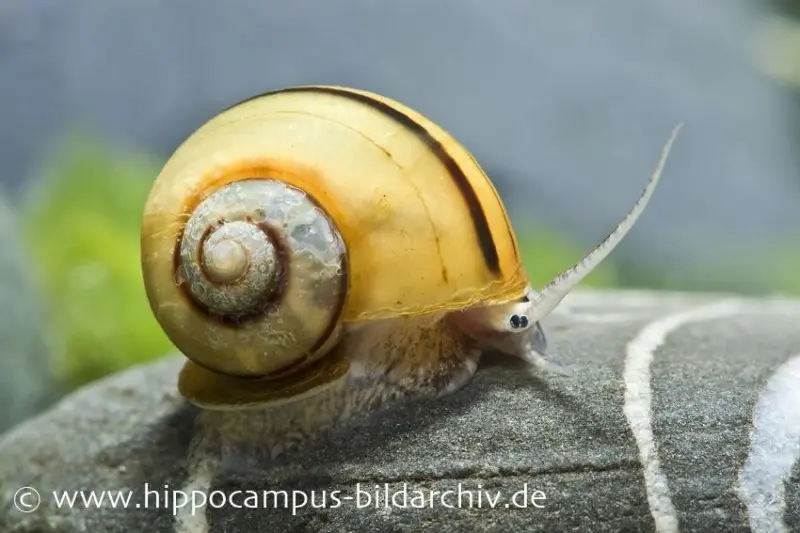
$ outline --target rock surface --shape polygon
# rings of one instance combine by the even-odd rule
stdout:
[[[13,429],[0,439],[0,532],[132,532],[371,531],[720,531],[787,532],[800,530],[800,354],[800,301],[725,296],[617,292],[574,294],[544,324],[552,347],[575,375],[538,378],[517,367],[489,359],[469,387],[437,402],[413,404],[361,423],[339,435],[272,464],[235,468],[214,479],[212,505],[192,516],[184,507],[177,520],[163,500],[164,490],[190,490],[204,472],[187,470],[186,458],[195,412],[176,395],[173,382],[182,360],[175,357],[114,376],[72,394],[48,412]],[[58,506],[52,491],[132,491],[128,506]],[[297,510],[272,508],[272,499],[249,502],[245,491],[283,490],[303,492],[312,502]],[[34,487],[41,496],[41,508],[26,514],[15,509],[13,496],[23,486]],[[415,490],[456,491],[463,490],[459,509],[457,493],[423,502],[411,499]],[[383,490],[401,491],[407,482],[408,507],[402,509],[402,491],[386,506]],[[146,510],[144,489],[160,491],[160,509],[151,493]],[[513,496],[528,485],[527,509]],[[32,494],[16,502],[29,506],[36,501]],[[223,494],[240,507],[222,505]],[[341,490],[337,507],[332,491]],[[381,498],[375,507],[375,485]],[[472,509],[466,491],[472,491]]]

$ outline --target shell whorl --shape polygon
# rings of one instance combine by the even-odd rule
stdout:
[[[473,306],[512,302],[523,296],[529,285],[512,227],[494,186],[469,152],[445,130],[401,103],[373,93],[343,87],[311,86],[281,89],[240,102],[208,120],[177,148],[156,178],[143,213],[141,237],[143,278],[151,310],[173,343],[188,359],[178,379],[181,393],[196,404],[217,409],[286,401],[328,386],[347,375],[349,363],[342,337],[367,322],[448,312]]]
[[[297,367],[318,359],[336,331],[347,287],[346,254],[345,245],[335,225],[317,203],[303,191],[279,180],[263,179],[247,179],[230,183],[209,194],[190,214],[175,251],[176,276],[194,306],[216,323],[209,330],[236,330],[237,342],[235,346],[211,333],[202,350],[183,349],[187,357],[210,370],[224,374],[252,377],[278,377]],[[232,359],[225,354],[251,352],[249,357]]]

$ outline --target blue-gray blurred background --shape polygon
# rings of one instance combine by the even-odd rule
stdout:
[[[161,164],[188,134],[223,108],[259,92],[295,84],[342,84],[379,92],[410,105],[448,129],[472,151],[499,188],[524,247],[525,261],[533,279],[541,283],[584,253],[616,224],[641,191],[673,126],[685,122],[660,187],[641,223],[588,285],[800,294],[800,151],[800,49],[799,2],[747,2],[740,0],[569,0],[298,0],[291,2],[260,0],[6,0],[0,4],[0,243],[0,429],[35,412],[73,388],[134,363],[151,360],[173,350],[151,316],[141,285],[138,258],[138,223],[145,196]]]

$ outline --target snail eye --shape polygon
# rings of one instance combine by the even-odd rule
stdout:
[[[509,324],[512,330],[521,330],[527,328],[529,324],[529,320],[527,316],[517,314],[513,314],[509,320]]]

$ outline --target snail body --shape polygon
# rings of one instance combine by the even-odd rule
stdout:
[[[445,130],[403,104],[373,93],[341,87],[313,86],[289,88],[261,95],[235,105],[206,122],[174,152],[153,185],[143,216],[141,245],[144,282],[153,313],[174,344],[188,358],[177,384],[183,396],[206,410],[223,411],[282,405],[329,391],[358,390],[359,399],[340,405],[338,413],[399,395],[450,393],[469,381],[485,348],[497,349],[543,368],[555,368],[545,353],[546,343],[539,321],[623,239],[645,207],[657,183],[669,146],[640,199],[625,219],[596,249],[538,293],[530,287],[511,224],[495,187],[469,152]]]

